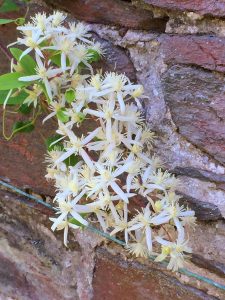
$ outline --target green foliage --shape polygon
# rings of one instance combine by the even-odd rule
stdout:
[[[79,226],[83,228],[86,227],[84,225],[79,222],[79,221],[74,218],[70,218],[68,219],[69,223],[73,224],[77,226]],[[88,214],[84,213],[79,214],[83,217],[84,217]]]
[[[3,13],[14,11],[17,11],[19,8],[17,4],[12,0],[4,0],[0,8],[0,12]]]
[[[65,123],[69,121],[69,116],[65,114],[66,110],[65,108],[62,108],[58,110],[56,116],[57,114],[57,118],[62,122]]]
[[[22,55],[23,51],[17,48],[10,48],[10,51],[15,59],[17,60],[22,67],[24,71],[27,75],[31,75],[35,73],[36,62],[35,62],[33,58],[29,55],[28,54],[21,58],[23,59],[19,60],[20,56]]]
[[[12,23],[16,20],[12,19],[0,19],[0,25],[4,25],[10,23]]]
[[[74,166],[80,161],[80,157],[74,154],[71,155],[71,156],[67,158],[64,162],[68,168],[70,166]]]
[[[89,57],[88,62],[90,63],[99,61],[101,58],[101,56],[99,52],[93,49],[88,49],[88,50],[87,52]]]
[[[60,139],[61,135],[56,134],[56,135],[50,137],[45,140],[45,144],[47,148],[48,152],[49,151],[55,150],[54,149],[57,145],[57,149],[59,147],[62,151],[63,149],[63,144],[62,146],[61,141],[59,141],[56,143],[52,145],[52,143],[53,143],[59,139]]]
[[[30,113],[32,109],[32,107],[27,105],[28,104],[22,104],[19,108],[19,110],[17,110],[23,114],[25,114],[25,115]]]
[[[27,132],[27,133],[32,131],[34,129],[34,125],[32,121],[18,121],[14,123],[13,128],[13,136],[15,133],[22,132]]]
[[[17,92],[19,93],[15,96],[12,96],[8,99],[7,104],[8,105],[21,105],[26,98],[27,98],[28,94],[22,90]],[[0,105],[3,104],[6,98],[9,91],[0,91]]]
[[[19,26],[23,25],[25,22],[25,18],[24,18],[20,17],[22,18],[12,19],[0,19],[0,25],[6,25],[4,24],[14,23]]]
[[[72,89],[68,89],[65,93],[65,98],[68,103],[72,103],[75,99],[75,97],[76,95],[74,90]]]
[[[19,72],[14,72],[12,73],[8,73],[0,76],[0,90],[10,90],[12,89],[24,87],[30,85],[30,82],[19,81],[18,79],[23,76],[24,76],[24,74]]]

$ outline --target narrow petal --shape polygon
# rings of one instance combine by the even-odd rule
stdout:
[[[24,51],[23,52],[19,58],[19,61],[26,55],[32,51],[32,48],[28,48]]]
[[[72,216],[79,222],[85,226],[89,225],[88,224],[88,222],[84,219],[74,210],[72,210],[71,213]]]
[[[24,82],[29,81],[33,81],[41,79],[42,78],[38,75],[32,75],[28,76],[24,76],[19,78],[18,80],[21,81],[26,81]]]
[[[96,129],[86,137],[86,138],[82,140],[82,144],[85,145],[93,139],[98,133],[100,128],[98,128]]]
[[[93,170],[94,168],[93,162],[92,161],[86,152],[82,149],[79,151],[79,153],[82,157],[87,165],[88,165],[89,168]]]
[[[56,165],[63,161],[73,154],[75,151],[73,148],[69,150],[63,154],[60,158],[55,161],[55,165]]]
[[[51,87],[49,82],[45,77],[44,80],[43,79],[46,89],[47,93],[50,99],[51,101],[52,99],[52,92]]]
[[[63,220],[67,215],[66,211],[65,213],[59,214],[61,215],[57,218],[56,219],[51,227],[52,231],[56,231],[55,230],[57,227]]]
[[[107,227],[103,218],[100,213],[96,213],[97,218],[104,232],[106,232]]]
[[[129,202],[127,197],[126,195],[122,190],[117,184],[116,182],[111,182],[110,185],[115,192],[121,197],[121,199],[127,203]]]
[[[147,226],[146,229],[146,241],[148,249],[151,253],[152,250],[152,235],[150,226]]]
[[[67,225],[64,229],[64,244],[67,248],[67,243],[68,231],[68,227]]]

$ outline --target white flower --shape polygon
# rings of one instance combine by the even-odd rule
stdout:
[[[125,172],[126,170],[129,166],[129,164],[125,164],[114,171],[113,172],[112,167],[105,165],[102,164],[97,162],[98,163],[95,163],[96,170],[99,175],[95,176],[93,179],[93,185],[89,187],[89,191],[88,195],[90,196],[101,191],[102,189],[106,187],[108,189],[110,186],[114,192],[121,197],[121,199],[127,203],[128,203],[128,196],[121,188],[117,183],[116,181],[118,176]]]
[[[190,253],[192,252],[191,248],[187,246],[187,241],[184,240],[184,236],[183,234],[179,234],[176,242],[172,242],[165,240],[160,237],[155,237],[156,241],[162,245],[162,253],[154,260],[157,261],[161,261],[165,259],[168,255],[170,256],[170,260],[168,266],[166,267],[170,270],[176,271],[180,268],[182,268],[184,264],[184,260],[185,256],[184,252]]]
[[[86,137],[81,139],[77,137],[74,133],[74,132],[67,128],[65,128],[65,130],[70,140],[65,147],[66,151],[55,163],[56,164],[63,161],[67,158],[71,156],[73,154],[80,155],[89,167],[89,168],[93,169],[94,167],[93,163],[91,159],[87,153],[83,148],[96,136],[99,130],[99,128],[96,129]]]
[[[39,57],[40,56],[36,56],[36,58],[38,66],[36,70],[37,75],[24,76],[19,78],[20,81],[32,81],[41,80],[44,84],[48,95],[51,100],[52,100],[52,92],[51,87],[49,81],[49,79],[53,77],[62,72],[62,70],[61,68],[51,69],[52,68],[46,69],[46,68],[43,63]]]
[[[165,223],[168,222],[168,216],[163,213],[157,214],[159,215],[152,216],[152,214],[149,208],[149,204],[144,208],[142,214],[140,211],[138,214],[132,222],[133,224],[128,230],[128,232],[131,231],[139,229],[143,229],[145,231],[147,247],[150,252],[152,252],[152,225],[160,225]]]
[[[74,224],[73,224],[66,219],[67,220],[61,221],[61,223],[57,225],[56,230],[64,230],[64,245],[67,246],[67,242],[68,242],[67,238],[68,234],[68,230],[69,228],[74,229],[78,229],[81,227],[79,226],[78,226]],[[48,218],[54,223],[55,223],[57,219],[58,218]]]

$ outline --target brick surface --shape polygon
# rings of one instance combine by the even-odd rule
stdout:
[[[194,36],[190,35],[184,36],[176,36],[162,35],[160,39],[161,43],[161,49],[163,54],[165,58],[165,62],[171,64],[178,63],[183,64],[187,64],[196,65],[202,67],[206,69],[219,71],[224,73],[225,69],[225,39],[216,37],[204,36]]]
[[[175,278],[168,276],[156,269],[152,268],[133,262],[125,261],[118,256],[113,256],[103,249],[99,249],[97,252],[96,266],[93,280],[94,300],[113,300],[117,299],[128,300],[166,300],[170,299],[183,300],[211,300],[216,298],[208,296],[208,295],[201,291],[182,284]]]
[[[153,14],[149,11],[133,7],[129,2],[118,0],[91,0],[87,1],[83,0],[75,0],[77,1],[69,0],[46,0],[46,4],[47,3],[57,8],[60,8],[72,14],[72,15],[80,20],[82,20],[94,23],[106,24],[113,25],[119,25],[127,28],[149,30],[153,30],[159,32],[164,32],[167,20],[167,18],[158,18],[154,19]]]
[[[189,67],[174,66],[165,73],[163,84],[165,99],[171,111],[173,121],[174,121],[179,131],[179,133],[199,148],[202,149],[222,163],[225,163],[225,123],[224,116],[225,112],[224,95],[224,78],[209,72]]]
[[[224,1],[222,0],[206,0],[208,1],[202,0],[151,0],[142,0],[145,2],[144,3],[156,6],[156,7],[175,10],[182,11],[189,11],[197,13],[201,15],[208,15],[220,17],[224,17],[225,15],[225,10]]]

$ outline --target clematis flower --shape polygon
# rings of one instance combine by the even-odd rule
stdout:
[[[61,68],[51,69],[53,68],[46,69],[46,68],[43,63],[39,57],[40,56],[36,56],[36,59],[38,67],[36,69],[36,74],[34,75],[27,76],[23,76],[18,79],[21,81],[40,81],[44,83],[47,93],[50,99],[51,101],[52,99],[52,92],[51,87],[49,81],[49,79],[61,73],[62,73],[63,70]]]

